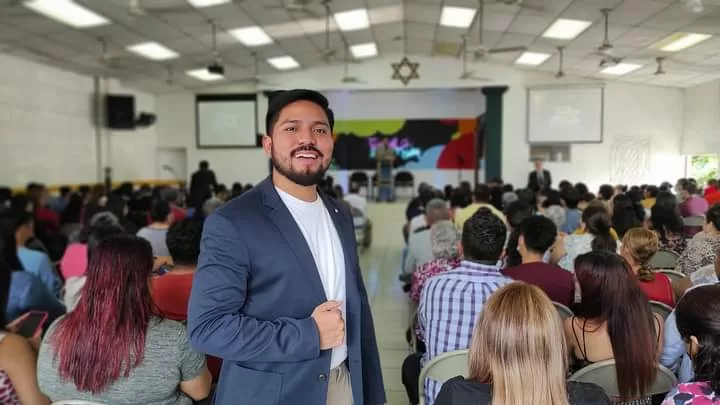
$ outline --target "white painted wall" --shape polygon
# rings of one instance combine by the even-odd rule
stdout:
[[[98,160],[93,114],[93,78],[61,70],[0,53],[0,137],[2,144],[0,148],[0,184],[15,187],[24,185],[31,181],[38,181],[51,185],[95,182],[102,179],[102,171],[98,172],[98,164],[113,167],[114,180],[153,179],[155,170],[152,158],[156,142],[155,129],[117,132],[103,130],[101,138],[101,155]],[[114,80],[110,80],[107,85],[108,91],[135,94],[137,111],[154,112],[154,96],[137,91],[124,88]]]
[[[658,183],[664,180],[673,180],[684,173],[684,164],[680,152],[683,130],[683,90],[676,89],[611,82],[606,85],[605,102],[605,134],[603,144],[573,145],[571,153],[572,162],[547,164],[553,172],[556,180],[585,181],[593,189],[606,182],[616,183],[629,181]],[[524,185],[529,169],[529,147],[526,142],[526,86],[559,84],[551,75],[518,70],[499,65],[476,64],[471,67],[480,74],[490,79],[486,82],[459,80],[458,61],[424,57],[413,57],[420,65],[420,80],[413,81],[406,87],[391,78],[390,63],[399,61],[400,56],[391,56],[367,61],[351,67],[351,74],[373,84],[342,84],[343,66],[330,66],[269,76],[264,79],[273,85],[265,88],[310,88],[321,90],[330,95],[334,106],[333,94],[353,95],[352,90],[411,93],[407,90],[450,88],[477,88],[488,85],[506,85],[510,88],[505,94],[504,109],[503,178],[517,185]],[[159,143],[164,147],[188,147],[188,167],[191,172],[200,159],[209,159],[221,182],[230,183],[236,180],[254,182],[267,176],[267,160],[260,149],[201,150],[195,149],[194,95],[190,93],[176,93],[157,96],[157,105],[160,118],[158,127]],[[642,178],[638,178],[637,171],[633,169],[635,159],[627,159],[629,163],[621,168],[612,163],[613,146],[627,140],[649,140],[648,163]],[[372,106],[377,112],[384,111],[393,116],[408,112],[395,102],[388,102],[386,98],[376,97]],[[450,171],[439,176],[436,171],[426,179],[439,186],[449,182],[456,182],[458,172]],[[253,92],[252,86],[220,86],[211,92]],[[570,77],[559,83],[564,85],[594,83],[598,81]],[[262,132],[265,110],[264,97],[260,97],[259,120]],[[447,109],[447,104],[435,102],[426,106],[428,111]],[[368,112],[358,108],[348,113],[367,117]],[[338,172],[341,184],[345,175]]]
[[[712,82],[693,87],[685,90],[684,108],[685,122],[682,146],[682,152],[689,155],[696,154],[720,154],[720,79]]]

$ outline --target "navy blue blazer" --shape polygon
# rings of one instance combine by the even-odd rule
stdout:
[[[268,178],[256,187],[229,202],[207,218],[203,232],[200,257],[189,304],[188,327],[191,345],[198,351],[224,359],[214,404],[222,405],[250,404],[255,405],[326,405],[331,350],[320,350],[318,332],[311,314],[315,307],[327,300],[312,254],[300,229]],[[346,329],[349,367],[354,405],[382,405],[386,401],[373,322],[358,260],[352,218],[345,207],[321,193],[343,246],[346,276]]]

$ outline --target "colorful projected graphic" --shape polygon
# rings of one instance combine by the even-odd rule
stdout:
[[[340,170],[371,170],[376,168],[375,151],[383,139],[388,139],[389,146],[395,150],[397,157],[394,167],[408,170],[419,169],[473,169],[476,142],[482,147],[482,116],[475,118],[442,119],[352,120],[336,121],[334,130],[335,146],[333,168]]]

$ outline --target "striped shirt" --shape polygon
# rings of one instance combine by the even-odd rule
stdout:
[[[418,336],[425,342],[427,350],[422,359],[423,365],[437,356],[444,353],[468,348],[477,317],[490,295],[504,285],[514,281],[500,273],[500,267],[463,260],[458,268],[440,274],[427,280],[423,289],[418,310]],[[442,384],[429,378],[425,380],[425,404],[432,405]]]

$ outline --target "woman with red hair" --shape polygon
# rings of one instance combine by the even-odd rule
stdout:
[[[41,347],[38,360],[38,381],[41,389],[52,401],[69,400],[81,400],[104,403],[145,404],[191,404],[193,400],[201,400],[209,396],[211,380],[204,356],[190,349],[185,328],[181,323],[154,316],[150,288],[150,280],[153,262],[152,250],[148,242],[135,236],[117,236],[102,241],[90,253],[86,283],[76,309],[51,326]]]

